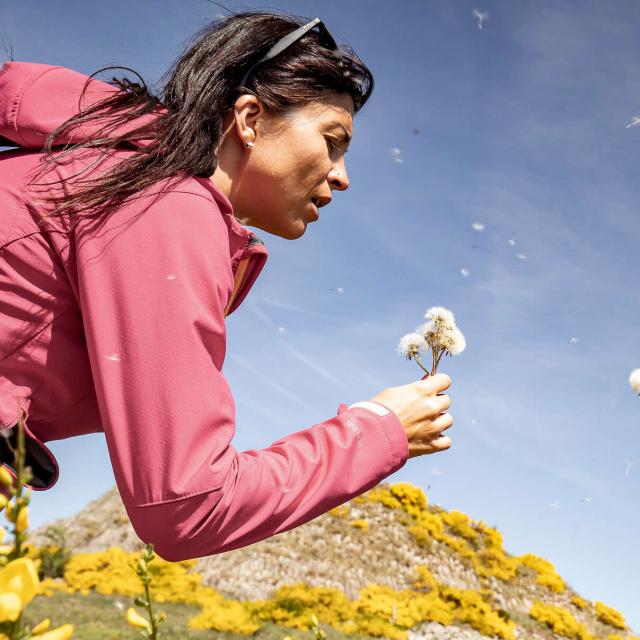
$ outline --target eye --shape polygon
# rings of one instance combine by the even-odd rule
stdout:
[[[339,144],[336,144],[335,139],[328,136],[324,136],[327,143],[327,145],[330,151],[333,150],[340,150],[340,147],[341,148]]]

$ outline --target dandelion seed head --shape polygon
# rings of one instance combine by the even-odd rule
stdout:
[[[407,334],[401,338],[396,349],[399,354],[402,355],[408,359],[414,358],[420,355],[420,350],[421,348],[426,350],[426,346],[424,336],[415,332]]]
[[[629,383],[634,393],[640,396],[640,368],[633,370],[630,374],[629,379]]]
[[[447,308],[440,306],[435,306],[429,308],[425,313],[424,317],[430,320],[433,320],[436,325],[451,326],[455,326],[455,318],[453,313]]]
[[[466,341],[465,337],[461,331],[456,325],[450,332],[450,346],[448,350],[451,355],[459,355],[466,347]]]

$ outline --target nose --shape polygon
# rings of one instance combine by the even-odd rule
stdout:
[[[332,190],[335,189],[341,191],[346,190],[349,186],[349,180],[346,169],[346,166],[343,159],[338,163],[334,164],[328,176],[328,180]]]

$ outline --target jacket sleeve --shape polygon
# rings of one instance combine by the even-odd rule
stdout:
[[[137,535],[167,561],[175,561],[205,556],[245,546],[295,527],[366,491],[403,466],[408,457],[408,440],[396,415],[388,410],[383,416],[362,406],[345,409],[331,418],[285,436],[263,449],[238,452],[231,443],[235,430],[235,408],[231,390],[221,371],[225,355],[225,307],[233,286],[227,227],[215,202],[199,194],[170,191],[141,214],[132,217],[130,204],[110,216],[98,232],[84,220],[77,226],[74,235],[78,294],[91,366],[107,445],[120,495]],[[144,208],[140,198],[136,209]]]

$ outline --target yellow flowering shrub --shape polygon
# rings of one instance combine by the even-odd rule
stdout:
[[[455,611],[456,620],[470,625],[480,633],[489,636],[497,636],[505,640],[515,640],[515,631],[516,625],[514,621],[505,619],[486,602],[480,593],[474,590],[445,587],[441,587],[441,596],[444,600],[455,603]]]
[[[252,635],[260,629],[260,624],[254,620],[250,609],[246,603],[236,600],[228,600],[220,596],[208,599],[203,605],[202,611],[188,621],[187,625],[190,629],[199,630],[210,629],[222,632],[230,632],[245,635]]]
[[[479,534],[471,525],[470,518],[462,512],[455,510],[448,512],[443,512],[441,515],[443,522],[456,534],[473,543],[478,544]]]
[[[578,608],[582,610],[585,610],[588,606],[588,602],[582,598],[576,595],[573,595],[571,599],[572,604],[573,604]]]
[[[505,582],[514,580],[517,576],[517,571],[518,563],[513,558],[507,557],[501,548],[491,547],[487,547],[479,550],[476,554],[476,561],[474,565],[477,575],[484,577],[495,577]]]
[[[143,593],[143,588],[130,562],[138,560],[138,554],[134,552],[127,552],[117,547],[113,547],[104,552],[82,553],[72,556],[66,565],[64,577],[69,589],[86,593],[92,589],[101,594],[107,595],[116,593],[131,596]],[[180,602],[198,604],[210,597],[216,592],[210,588],[202,585],[202,577],[192,571],[197,562],[197,558],[173,563],[157,557],[156,562],[147,568],[152,580],[153,599],[159,602]]]
[[[595,614],[599,621],[622,630],[627,629],[622,614],[601,602],[595,601]]]
[[[423,490],[419,487],[407,482],[400,482],[385,486],[379,485],[370,490],[364,495],[368,501],[373,501],[380,502],[386,506],[395,509],[401,509],[416,517],[426,509],[427,505],[427,499]]]
[[[548,561],[533,554],[524,554],[516,559],[521,565],[529,567],[537,572],[536,583],[547,587],[557,593],[562,593],[566,590],[566,585],[562,578],[556,573],[554,565]]]
[[[438,588],[438,582],[432,573],[426,566],[421,564],[422,565],[417,565],[415,572],[416,576],[412,581],[412,585],[415,590],[421,591],[425,590],[430,591]]]
[[[482,534],[484,545],[490,548],[496,548],[503,549],[503,536],[497,529],[490,527],[482,521],[475,522],[475,524],[478,531]]]
[[[442,540],[445,532],[443,521],[438,514],[427,511],[421,513],[415,518],[415,522],[407,528],[408,532],[412,535],[419,546],[428,548],[431,544],[431,539]]]
[[[354,527],[362,529],[366,531],[369,530],[369,522],[365,519],[356,519],[351,521],[350,520],[350,525]]]
[[[67,583],[62,579],[55,579],[48,577],[46,577],[40,581],[40,594],[48,597],[53,595],[53,591],[59,591],[68,592],[69,587]],[[73,588],[70,592],[74,592]]]
[[[348,516],[350,512],[350,508],[348,504],[344,504],[336,507],[328,511],[327,513],[334,517],[340,518],[344,518]]]
[[[410,589],[397,590],[385,585],[370,584],[360,590],[358,599],[354,602],[356,609],[356,620],[359,634],[382,636],[399,640],[405,640],[408,636],[407,630],[424,621],[435,621],[446,626],[452,624],[455,618],[453,611],[454,607],[441,599],[437,591],[426,593],[418,593]],[[395,608],[395,621],[393,625],[391,621]]]
[[[530,609],[529,614],[532,618],[544,624],[548,627],[555,633],[561,636],[574,640],[596,640],[588,632],[585,627],[572,616],[570,612],[561,607],[545,604],[539,601],[534,601]]]
[[[336,588],[328,587],[313,587],[301,582],[289,585],[283,585],[276,590],[270,599],[246,603],[256,619],[268,621],[281,625],[306,631],[311,626],[309,616],[314,612],[321,619],[332,626],[336,623],[351,618],[354,612],[352,603],[343,592]]]

